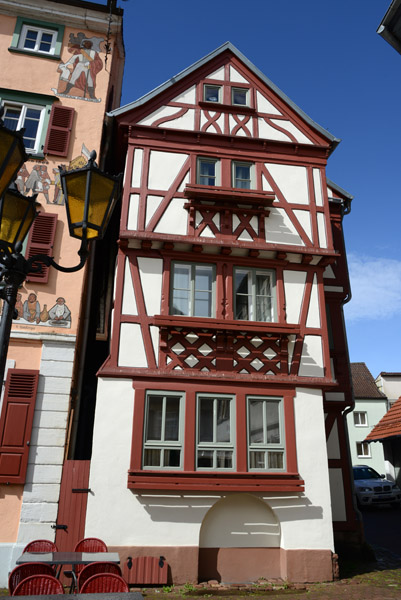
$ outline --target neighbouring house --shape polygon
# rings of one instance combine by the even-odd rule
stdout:
[[[2,66],[0,102],[4,109],[4,124],[11,129],[25,128],[24,140],[29,159],[17,174],[16,185],[21,192],[30,195],[36,192],[40,212],[31,230],[25,252],[26,256],[43,253],[53,256],[57,262],[65,266],[78,264],[79,241],[69,237],[63,195],[59,183],[58,165],[71,169],[85,165],[92,149],[100,153],[105,112],[119,106],[123,73],[122,12],[112,0],[103,5],[77,0],[0,0],[0,55]],[[0,587],[6,587],[8,574],[27,542],[37,538],[54,539],[63,463],[76,436],[76,416],[79,411],[79,392],[83,366],[80,355],[84,345],[88,306],[85,293],[93,286],[90,267],[69,275],[49,268],[30,276],[21,287],[16,306],[18,314],[13,323],[8,356],[8,369],[0,416]]]
[[[123,563],[139,556],[165,557],[170,567],[170,580],[179,583],[210,579],[234,582],[277,577],[294,581],[331,580],[336,543],[358,539],[360,529],[354,508],[343,412],[352,408],[352,392],[342,305],[350,298],[342,219],[350,210],[351,196],[326,178],[325,166],[339,140],[314,122],[229,42],[141,98],[108,114],[108,128],[113,129],[115,172],[126,165],[109,355],[99,371],[91,460],[87,462],[89,480],[84,533],[105,539],[111,549],[119,551]]]
[[[353,411],[347,414],[347,421],[352,465],[363,464],[369,465],[381,474],[386,472],[385,462],[382,445],[378,444],[368,444],[365,440],[366,436],[371,432],[373,428],[387,412],[387,398],[378,388],[372,375],[364,362],[351,363],[352,382],[355,402],[355,407]]]
[[[401,395],[401,372],[381,372],[375,380],[375,382],[379,390],[384,394],[385,394],[388,400],[388,410],[392,406]]]
[[[371,442],[381,442],[383,449],[386,462],[389,467],[388,472],[389,477],[400,486],[401,484],[401,396],[367,436],[365,441],[372,446],[376,446]]]

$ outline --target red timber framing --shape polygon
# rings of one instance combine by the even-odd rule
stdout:
[[[137,490],[156,489],[160,490],[251,491],[304,492],[304,483],[297,472],[296,439],[294,412],[294,389],[255,385],[251,389],[252,397],[281,397],[283,401],[283,409],[286,467],[283,472],[248,472],[247,447],[247,397],[250,391],[249,385],[238,385],[234,388],[223,383],[210,385],[191,381],[181,382],[173,387],[169,380],[154,382],[135,380],[134,389],[135,393],[131,458],[128,481],[128,487]],[[183,449],[184,454],[182,470],[154,470],[142,468],[143,436],[145,413],[145,401],[146,391],[165,391],[166,389],[185,394],[185,415]],[[228,394],[232,396],[234,391],[235,399],[235,470],[208,471],[196,470],[195,459],[196,433],[196,399],[198,394]]]

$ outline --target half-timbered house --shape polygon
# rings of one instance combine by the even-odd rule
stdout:
[[[119,550],[123,563],[128,556],[164,556],[174,582],[214,579],[229,582],[281,577],[296,581],[330,580],[333,576],[334,532],[339,540],[356,531],[342,412],[352,404],[342,305],[350,296],[342,227],[343,215],[349,212],[351,196],[325,178],[325,164],[339,140],[314,122],[228,42],[163,85],[137,101],[108,113],[115,126],[115,154],[125,167],[125,174],[110,352],[99,373],[85,534],[107,538],[109,546]]]

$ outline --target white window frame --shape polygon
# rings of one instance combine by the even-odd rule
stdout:
[[[221,169],[220,160],[215,158],[207,157],[197,157],[197,175],[196,180],[198,185],[204,185],[214,187],[221,185]],[[207,184],[201,182],[201,177],[208,177],[207,175],[201,175],[201,165],[204,163],[213,164],[215,168],[215,172],[214,176],[209,176],[214,177],[214,181],[215,181],[214,185],[209,183]]]
[[[356,442],[356,450],[358,458],[371,458],[370,448],[370,444],[367,442]],[[367,451],[367,453],[363,452]]]
[[[41,144],[46,113],[46,106],[34,104],[13,101],[11,100],[5,100],[1,103],[5,110],[3,117],[4,121],[7,116],[7,107],[20,109],[20,113],[18,123],[16,127],[17,131],[24,127],[25,120],[28,109],[39,110],[40,114],[34,147],[32,148],[25,147],[26,152],[29,154],[38,154],[41,150]]]
[[[170,287],[170,314],[178,314],[173,312],[173,307],[174,291],[181,288],[174,288],[174,272],[175,266],[185,266],[190,270],[189,309],[188,314],[182,315],[181,316],[212,318],[215,314],[215,296],[216,274],[216,266],[210,263],[196,263],[189,262],[173,261],[171,264]],[[210,292],[211,296],[210,295],[211,300],[210,304],[211,306],[210,313],[207,317],[203,315],[195,315],[195,298],[196,292],[195,285],[196,271],[197,267],[210,267],[212,274],[212,288]],[[203,289],[198,291],[204,291]]]
[[[247,161],[232,161],[232,187],[239,189],[255,189],[255,164],[251,162]],[[249,167],[249,172],[250,176],[249,179],[243,179],[240,181],[249,181],[249,187],[237,187],[236,182],[241,179],[236,177],[236,166],[241,167]]]
[[[145,410],[144,419],[143,442],[142,470],[183,470],[183,447],[185,420],[184,409],[184,400],[185,396],[183,392],[152,390],[147,390],[145,397]],[[162,413],[161,436],[160,440],[146,440],[149,415],[149,400],[151,396],[159,396],[162,400]],[[164,440],[165,430],[166,399],[169,397],[175,397],[179,398],[179,412],[178,435],[178,440]],[[179,466],[164,465],[164,450],[178,450],[180,453],[180,462]],[[145,465],[146,450],[160,450],[160,465]]]
[[[221,103],[222,101],[222,86],[217,84],[204,84],[203,89],[203,99],[205,102],[209,102],[214,104]],[[206,97],[206,92],[207,88],[212,88],[217,90],[217,94],[218,100],[214,101],[215,100],[208,100]]]
[[[33,25],[28,24],[24,24],[22,27],[18,45],[18,48],[23,50],[27,52],[37,53],[47,55],[54,55],[55,53],[58,32],[57,30],[47,29]],[[25,47],[25,44],[27,37],[29,31],[34,31],[38,33],[38,36],[34,48],[29,48]],[[51,43],[49,51],[40,50],[40,46],[42,39],[43,34],[50,34],[52,37]]]
[[[236,462],[235,458],[236,450],[236,443],[235,439],[236,431],[235,396],[228,394],[197,393],[197,424],[195,458],[195,469],[198,471],[236,471]],[[222,399],[228,399],[230,408],[230,442],[219,442],[216,440],[217,428],[217,402]],[[201,402],[202,398],[213,399],[213,441],[205,442],[200,442],[200,422]],[[198,466],[198,453],[203,451],[213,453],[213,465],[210,467]],[[231,467],[218,467],[218,451],[226,451],[231,452],[232,459],[232,463]]]
[[[264,269],[241,267],[235,267],[233,275],[234,314],[234,320],[241,320],[256,321],[257,294],[256,291],[256,275],[264,275],[270,277],[271,293],[271,305],[270,318],[262,322],[277,322],[277,308],[276,285],[276,272],[272,269]],[[247,272],[248,282],[248,289],[251,292],[247,294],[238,294],[236,287],[236,274],[239,272]],[[237,298],[239,295],[248,297],[248,319],[240,319],[237,315]]]
[[[284,418],[283,397],[272,397],[249,395],[246,400],[247,402],[247,437],[248,471],[252,472],[256,471],[281,472],[286,471],[286,450],[285,437]],[[250,414],[252,401],[263,402],[262,415],[262,420],[263,442],[251,442],[251,433],[250,429],[251,423],[251,419]],[[274,403],[278,404],[279,425],[279,433],[280,441],[276,443],[267,441],[267,429],[268,425],[267,418],[267,403]],[[278,453],[282,454],[282,458],[283,466],[277,468],[273,467],[269,467],[269,454]],[[264,467],[251,467],[251,455],[257,453],[264,453]]]
[[[249,88],[237,87],[232,87],[231,90],[231,104],[234,106],[244,106],[249,107],[250,103],[249,102],[250,95],[249,90]],[[245,104],[239,103],[234,102],[234,94],[239,91],[244,92],[245,92],[245,96],[246,100]]]
[[[357,427],[368,427],[368,416],[366,411],[354,411],[354,425]]]

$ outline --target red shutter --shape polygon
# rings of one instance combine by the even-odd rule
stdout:
[[[44,148],[44,153],[47,153],[59,156],[66,157],[68,153],[68,148],[71,134],[74,112],[74,108],[56,104],[52,106],[48,131]]]
[[[45,254],[48,256],[52,256],[53,245],[55,236],[57,221],[57,214],[49,213],[39,213],[39,214],[34,221],[29,233],[28,242],[25,257],[28,259],[37,254]],[[27,281],[34,282],[47,283],[49,274],[49,267],[42,265],[42,270],[38,273],[31,274],[27,277]]]
[[[9,369],[6,384],[0,419],[0,483],[7,483],[24,484],[28,460],[29,447],[39,375],[38,370]]]

